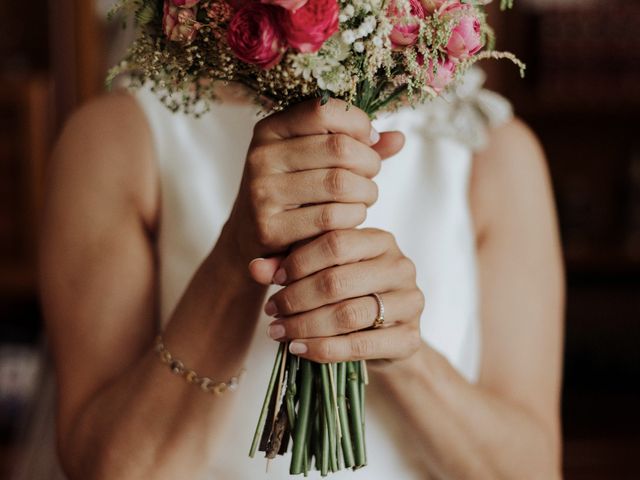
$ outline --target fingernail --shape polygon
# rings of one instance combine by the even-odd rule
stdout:
[[[284,337],[286,332],[284,326],[277,324],[273,324],[275,325],[270,325],[267,330],[267,332],[268,336],[275,340],[277,340]]]
[[[279,268],[276,272],[274,276],[272,282],[278,285],[284,285],[287,279],[286,271],[282,268]]]
[[[370,140],[373,146],[379,142],[380,138],[380,134],[376,129],[372,127],[370,134]]]
[[[289,352],[293,354],[303,354],[307,352],[307,345],[301,342],[300,342],[295,341],[290,343],[289,348]]]
[[[258,258],[256,258],[250,261],[248,265],[249,269],[255,262],[262,260],[264,260],[264,258],[260,257]]]
[[[278,313],[278,310],[276,305],[274,301],[272,300],[271,300],[265,305],[264,310],[267,315],[272,316]]]

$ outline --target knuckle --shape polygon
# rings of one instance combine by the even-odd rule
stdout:
[[[252,180],[249,184],[249,192],[251,199],[252,203],[254,207],[258,208],[266,202],[270,197],[271,190],[267,184],[268,183],[265,178],[259,177]]]
[[[360,309],[355,307],[352,303],[346,302],[336,307],[335,314],[335,318],[338,329],[344,332],[350,332],[359,329],[361,326],[362,313]]]
[[[345,289],[344,281],[341,275],[337,273],[334,269],[331,269],[319,276],[319,284],[318,288],[323,295],[328,298],[333,299],[340,297]]]
[[[338,205],[334,204],[325,204],[321,209],[320,214],[317,220],[319,229],[324,231],[333,230],[337,224],[338,216]]]
[[[339,168],[335,168],[328,170],[323,181],[325,190],[336,200],[342,198],[347,191],[348,176],[347,171]]]
[[[366,204],[362,203],[356,204],[357,212],[357,225],[361,224],[366,220],[367,216],[367,212],[368,210]]]
[[[283,289],[275,299],[275,301],[278,307],[278,311],[280,314],[289,315],[295,313],[295,306],[290,294],[287,289]]]
[[[306,261],[305,256],[297,252],[293,252],[287,259],[287,264],[288,264],[286,269],[288,274],[293,278],[299,278],[305,276],[307,262]]]
[[[299,338],[309,338],[309,327],[306,321],[303,318],[298,317],[289,319],[287,327],[287,332],[289,337],[294,339]]]
[[[325,243],[326,253],[329,257],[339,261],[345,258],[347,248],[345,244],[346,240],[345,235],[341,231],[337,230],[333,230],[325,235]]]
[[[380,230],[380,233],[383,235],[385,243],[390,247],[394,247],[396,245],[396,241],[395,237],[391,232],[383,230]]]
[[[332,134],[327,136],[327,148],[330,155],[336,158],[341,159],[345,159],[349,157],[349,150],[350,146],[348,136],[341,134]]]
[[[267,163],[267,159],[269,158],[268,147],[264,146],[254,146],[250,151],[247,156],[247,161],[250,166],[254,167],[259,167]]]
[[[260,215],[256,220],[256,235],[258,243],[263,246],[268,247],[273,243],[274,239],[272,231],[270,227],[268,219]]]
[[[326,339],[324,340],[319,340],[316,346],[315,353],[315,360],[320,363],[329,363],[333,358],[335,348],[331,339]]]
[[[414,279],[417,273],[416,268],[414,262],[405,256],[404,256],[399,259],[399,268],[402,273],[408,278]]]
[[[351,340],[350,344],[351,356],[356,359],[364,359],[369,357],[373,353],[374,349],[373,341],[368,337],[360,336],[354,336]]]

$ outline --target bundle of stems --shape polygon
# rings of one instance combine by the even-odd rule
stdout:
[[[288,343],[281,343],[277,353],[249,455],[253,458],[258,450],[265,453],[266,458],[272,459],[287,452],[290,439],[292,443],[290,474],[306,474],[313,468],[321,472],[322,477],[346,468],[359,469],[367,464],[364,431],[364,408],[365,386],[368,381],[365,361],[347,362],[332,364],[319,364],[288,353]]]

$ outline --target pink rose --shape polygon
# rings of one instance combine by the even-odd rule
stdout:
[[[200,0],[172,0],[174,5],[180,7],[190,8],[193,7],[198,4]]]
[[[290,46],[302,53],[309,53],[318,51],[327,39],[333,35],[338,29],[339,6],[337,0],[309,0],[303,6],[294,11],[283,10],[280,21],[282,29]]]
[[[424,8],[426,12],[432,13],[439,9],[445,2],[450,1],[448,0],[420,0],[422,5]]]
[[[474,8],[468,5],[456,4],[446,8],[443,13],[451,16],[457,20],[457,23],[453,29],[446,48],[449,56],[457,60],[466,60],[473,56],[483,47],[480,22],[478,18],[475,14]]]
[[[236,12],[228,25],[227,39],[229,46],[237,57],[244,62],[255,65],[263,69],[268,69],[279,63],[284,53],[284,44],[281,32],[276,21],[276,15],[273,7],[254,2],[247,4]]]
[[[290,11],[294,11],[300,8],[306,4],[308,0],[261,0],[262,3],[276,5]]]
[[[196,19],[195,8],[181,8],[173,5],[172,1],[169,0],[164,2],[163,21],[163,31],[169,40],[187,44],[192,42],[196,35],[199,25]]]
[[[389,36],[394,48],[400,48],[415,44],[418,38],[420,27],[420,20],[425,18],[425,12],[421,3],[417,0],[409,0],[409,15],[398,8],[395,2],[391,3],[388,14],[394,24],[393,29]]]
[[[440,93],[453,81],[455,74],[456,64],[450,60],[442,61],[438,61],[438,62],[434,69],[434,63],[431,59],[427,68],[425,71],[427,85],[431,87],[436,93]],[[423,66],[424,60],[421,54],[418,57],[418,63]]]

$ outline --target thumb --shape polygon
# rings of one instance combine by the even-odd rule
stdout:
[[[273,278],[284,257],[282,256],[275,256],[268,258],[258,258],[254,259],[249,263],[248,267],[251,277],[257,282],[264,285],[269,285],[273,283]]]
[[[391,132],[382,132],[380,139],[376,144],[371,147],[380,155],[383,160],[387,159],[398,153],[403,147],[405,143],[405,136],[400,132],[395,131]]]

